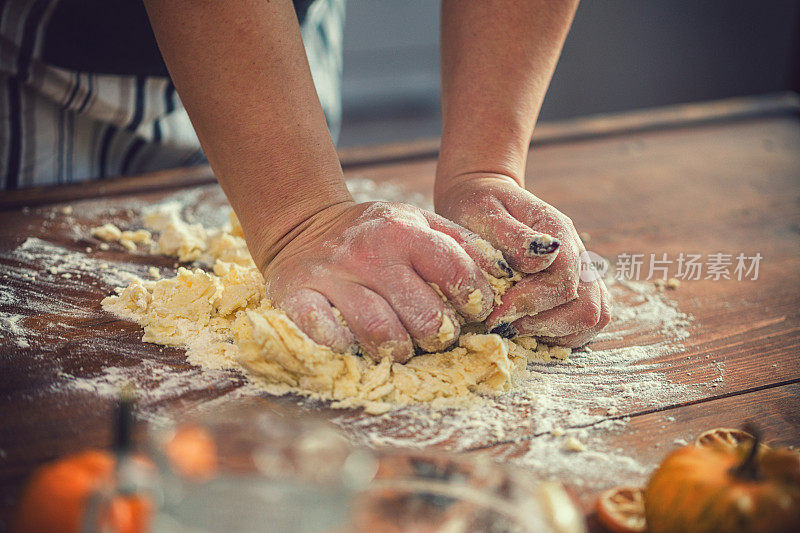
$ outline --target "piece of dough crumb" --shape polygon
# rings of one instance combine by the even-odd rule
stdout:
[[[581,452],[586,451],[586,447],[581,441],[574,437],[570,436],[565,440],[564,447],[565,450],[573,452]]]
[[[108,223],[101,226],[97,227],[91,229],[91,234],[96,237],[106,242],[116,242],[121,238],[122,232],[118,227],[110,223]]]
[[[472,315],[476,315],[480,313],[482,307],[483,297],[481,291],[478,289],[476,289],[469,294],[467,303],[463,310]]]

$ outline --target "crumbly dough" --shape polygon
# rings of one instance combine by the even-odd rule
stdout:
[[[108,223],[98,227],[92,228],[91,235],[107,242],[117,242],[121,237],[121,231],[115,224]]]
[[[473,314],[479,314],[483,306],[483,299],[481,291],[478,289],[476,289],[469,294],[467,303],[465,307],[466,312]]]
[[[442,316],[442,319],[440,327],[437,333],[437,337],[440,342],[447,343],[453,340],[455,336],[455,326],[452,320],[447,316]]]
[[[130,251],[136,251],[139,244],[144,245],[153,245],[152,235],[148,230],[123,231],[113,224],[109,223],[92,229],[90,234],[106,242],[118,242],[124,247]]]
[[[398,405],[417,403],[451,405],[475,398],[477,394],[494,395],[509,390],[530,359],[546,361],[567,356],[570,349],[545,346],[532,338],[521,338],[510,341],[494,334],[482,334],[482,325],[466,327],[452,350],[415,356],[405,364],[395,363],[388,356],[378,362],[349,353],[338,353],[311,340],[281,310],[274,308],[266,298],[264,280],[249,255],[238,222],[232,214],[229,227],[209,229],[182,221],[175,206],[146,214],[144,223],[158,235],[154,248],[157,253],[178,257],[181,262],[195,261],[212,266],[211,270],[179,268],[174,277],[155,280],[137,279],[102,301],[104,309],[137,323],[145,329],[142,341],[188,348],[189,362],[212,368],[246,368],[255,382],[278,394],[290,392],[332,400],[334,407],[363,407],[371,414],[383,413]],[[443,341],[454,338],[456,328],[448,316],[443,316],[438,338]],[[101,239],[119,240],[107,224],[91,231]],[[492,284],[495,290],[507,288],[514,281],[498,282]]]

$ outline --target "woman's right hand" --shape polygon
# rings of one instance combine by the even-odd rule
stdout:
[[[259,265],[265,277],[268,296],[313,340],[341,352],[352,351],[357,343],[368,355],[377,360],[389,355],[394,361],[405,362],[414,355],[414,342],[425,351],[444,350],[458,338],[460,327],[454,309],[471,323],[484,320],[492,310],[494,294],[481,269],[498,277],[510,271],[501,254],[473,233],[442,217],[405,204],[382,202],[357,203],[345,202],[333,205],[315,214],[303,224],[303,229],[289,240],[267,264]],[[435,284],[447,298],[448,306],[429,284]],[[341,314],[342,322],[334,311],[334,306]]]

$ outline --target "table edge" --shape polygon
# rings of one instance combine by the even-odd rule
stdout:
[[[800,115],[800,95],[792,92],[770,94],[667,106],[615,113],[600,114],[539,124],[534,133],[531,146],[540,146],[649,131],[681,128],[761,117]],[[132,176],[125,176],[74,184],[7,191],[0,193],[0,211],[86,199],[181,188],[214,183],[216,179],[208,164],[167,170]],[[356,147],[338,150],[341,166],[346,170],[368,166],[404,162],[437,157],[440,139],[436,137],[406,142],[364,147]]]

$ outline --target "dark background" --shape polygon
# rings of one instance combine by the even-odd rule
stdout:
[[[547,120],[671,104],[800,89],[800,0],[735,1],[725,0],[584,0],[580,6],[544,104],[540,119]],[[344,42],[343,125],[340,147],[398,141],[439,135],[439,2],[435,0],[348,0]]]

